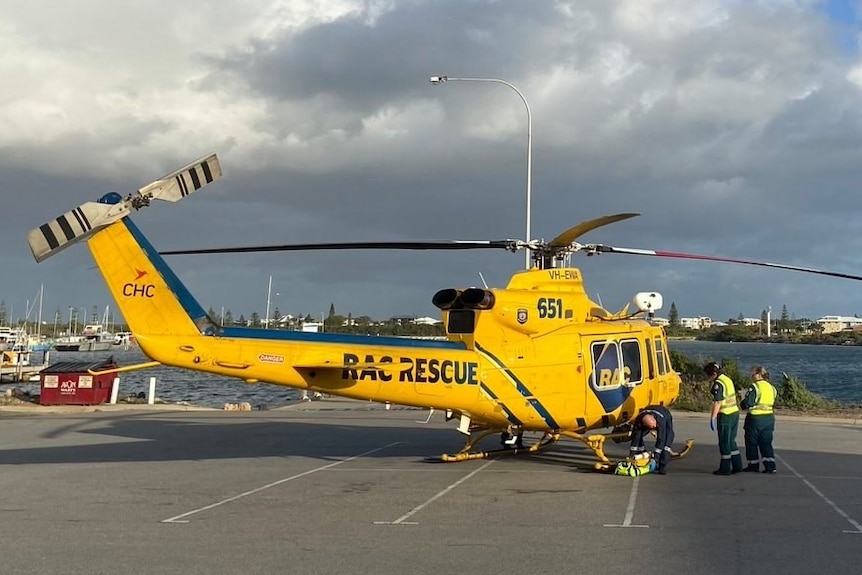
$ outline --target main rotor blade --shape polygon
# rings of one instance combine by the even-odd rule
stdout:
[[[482,249],[505,249],[515,251],[520,247],[518,240],[475,241],[443,240],[439,241],[410,241],[364,242],[319,243],[267,245],[226,248],[212,248],[164,251],[160,255],[187,255],[210,254],[268,252],[293,251],[342,250],[457,250]]]
[[[613,223],[641,215],[638,213],[621,213],[619,214],[607,215],[580,223],[567,230],[559,235],[550,242],[548,246],[553,248],[569,246],[573,242],[579,237],[592,230]]]
[[[592,250],[603,253],[616,253],[685,259],[733,263],[781,269],[862,281],[862,276],[813,268],[783,264],[742,259],[673,252],[618,247],[599,245],[586,246],[587,250]]]

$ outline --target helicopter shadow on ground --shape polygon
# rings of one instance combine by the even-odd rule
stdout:
[[[307,457],[328,460],[337,460],[385,446],[391,446],[366,456],[372,458],[407,458],[422,462],[439,462],[442,453],[455,454],[462,446],[462,436],[447,428],[390,421],[380,425],[370,424],[366,418],[361,425],[352,422],[352,417],[320,423],[293,421],[260,417],[195,417],[191,418],[155,417],[150,414],[125,414],[108,416],[72,418],[40,434],[42,446],[0,450],[0,464],[35,464],[180,461],[189,460],[221,460],[268,457]],[[576,442],[564,440],[537,454],[504,456],[498,458],[528,460],[537,464],[568,467],[575,471],[591,471],[596,459],[588,448]],[[478,449],[491,450],[499,448],[499,438],[492,436],[479,443]],[[628,444],[607,449],[610,457],[624,457]],[[68,438],[78,435],[78,443],[70,446]],[[92,443],[86,441],[87,435],[95,438]],[[111,437],[121,441],[110,442]]]
[[[145,415],[125,415],[75,418],[40,434],[48,445],[16,449],[0,449],[0,464],[100,463],[113,462],[145,462],[199,460],[220,460],[265,457],[307,457],[331,460],[351,457],[368,450],[392,444],[398,444],[366,456],[374,458],[410,458],[421,462],[436,463],[442,453],[455,454],[462,446],[462,437],[448,428],[429,426],[417,427],[408,423],[401,425],[355,425],[348,419],[323,423],[270,420],[257,417],[222,419],[217,420],[162,418]],[[580,460],[593,464],[595,460],[587,448],[568,442],[560,442],[541,454],[518,456],[542,464],[570,466]],[[65,438],[71,434],[99,438],[92,443],[69,445]],[[499,448],[497,437],[489,437],[477,447],[489,450]],[[105,438],[120,438],[119,442],[109,442]]]
[[[213,422],[204,419],[184,420],[127,416],[87,421],[91,428],[84,428],[78,423],[62,427],[80,436],[94,436],[96,442],[71,445],[48,445],[25,448],[0,450],[0,464],[102,463],[107,462],[149,462],[195,460],[219,460],[270,457],[308,457],[328,460],[351,457],[369,450],[398,443],[390,448],[365,456],[385,458],[404,457],[422,457],[451,450],[454,445],[450,434],[440,430],[408,427],[355,425],[332,422],[318,424],[305,422],[277,421],[253,418]],[[65,434],[52,432],[45,435],[50,441],[63,441]],[[111,436],[122,440],[117,442],[105,442]]]

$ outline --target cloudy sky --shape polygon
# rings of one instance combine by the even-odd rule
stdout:
[[[763,260],[862,274],[862,59],[859,48],[861,2],[798,0],[597,0],[591,1],[439,0],[150,0],[146,2],[0,0],[0,297],[16,318],[44,285],[44,318],[71,307],[91,309],[112,303],[86,247],[78,245],[37,266],[26,244],[26,231],[108,191],[130,192],[206,153],[217,151],[226,177],[178,205],[161,203],[135,215],[135,221],[158,249],[323,241],[523,238],[525,233],[526,109],[514,91],[501,84],[470,82],[430,85],[428,76],[502,78],[522,90],[532,112],[532,236],[549,239],[578,222],[611,213],[634,211],[642,216],[594,231],[582,240],[622,246]],[[285,313],[318,315],[329,310],[381,318],[400,314],[437,315],[429,300],[436,289],[482,283],[501,287],[524,263],[523,254],[481,253],[353,252],[172,257],[170,263],[203,305],[247,315],[265,310],[269,275],[273,283],[272,305]],[[801,317],[862,313],[860,282],[744,266],[617,255],[575,259],[584,272],[589,294],[616,310],[639,291],[658,290],[685,316],[756,317],[768,306]]]

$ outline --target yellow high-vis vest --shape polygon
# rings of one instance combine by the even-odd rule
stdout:
[[[749,413],[753,415],[762,415],[773,414],[776,392],[774,387],[767,380],[762,380],[753,382],[753,386],[756,394],[757,403],[749,409]]]
[[[731,415],[739,411],[735,387],[732,381],[728,376],[721,374],[715,379],[723,386],[723,398],[721,402],[721,406],[719,412],[726,415]]]

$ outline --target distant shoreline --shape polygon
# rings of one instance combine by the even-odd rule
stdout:
[[[862,338],[858,341],[854,339],[835,340],[813,339],[780,339],[776,338],[768,339],[749,339],[745,338],[735,339],[723,339],[701,338],[694,335],[674,336],[666,335],[667,341],[694,341],[708,343],[735,343],[739,344],[748,343],[775,344],[806,345],[845,347],[862,346]]]

